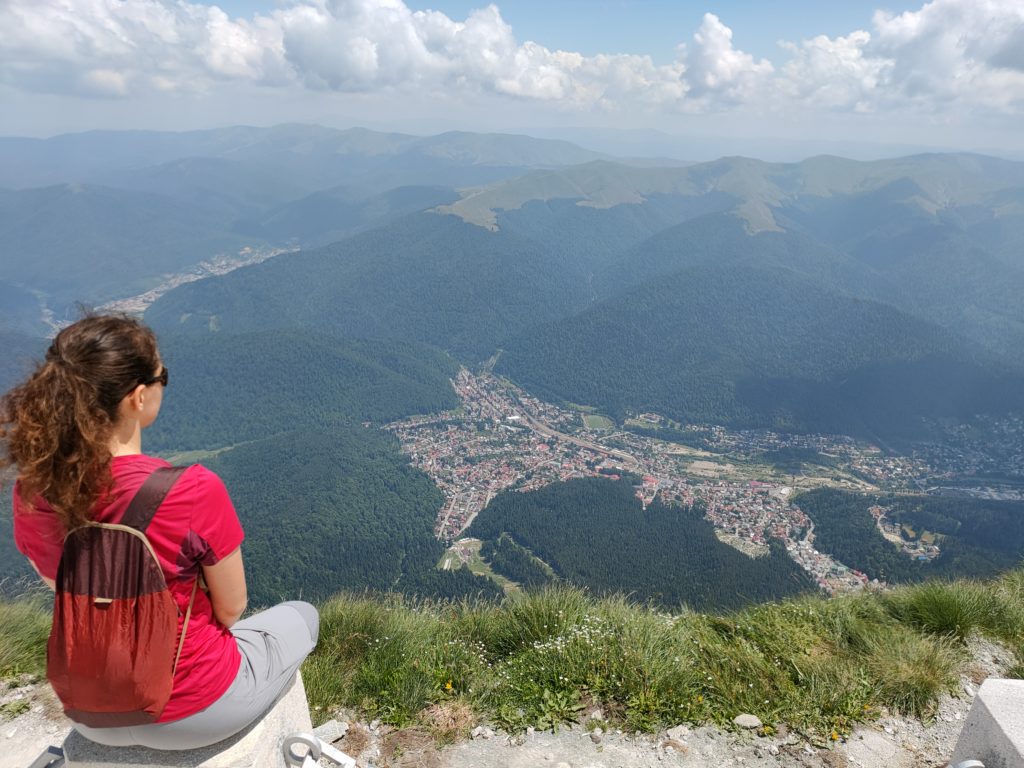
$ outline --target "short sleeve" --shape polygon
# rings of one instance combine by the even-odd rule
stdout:
[[[216,474],[197,464],[192,471],[195,482],[192,512],[190,524],[190,538],[202,542],[201,551],[194,553],[197,561],[206,566],[214,565],[239,547],[244,538],[244,532],[226,487]]]
[[[13,529],[16,548],[26,557],[34,563],[42,576],[55,580],[60,560],[64,537],[64,529],[60,520],[54,512],[47,508],[39,509],[26,506],[22,499],[19,485],[15,484],[13,492]]]

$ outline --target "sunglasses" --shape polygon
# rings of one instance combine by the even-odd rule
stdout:
[[[163,387],[167,387],[169,379],[169,372],[167,367],[163,366],[160,373],[157,376],[146,379],[142,379],[139,383],[145,386],[149,386],[159,382]]]

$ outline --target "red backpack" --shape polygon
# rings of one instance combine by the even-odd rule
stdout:
[[[88,523],[67,533],[56,579],[53,621],[47,648],[47,676],[70,719],[90,727],[109,727],[149,724],[157,721],[170,696],[198,582],[193,587],[179,643],[175,649],[179,611],[145,530],[185,466],[154,470],[135,495],[119,523]]]

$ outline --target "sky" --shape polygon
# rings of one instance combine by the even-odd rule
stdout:
[[[1024,0],[934,0],[925,3],[806,0],[512,0],[490,4],[466,0],[19,0],[0,1],[0,135],[44,136],[94,129],[187,129],[300,122],[427,134],[450,130],[495,131],[565,138],[618,154],[663,154],[688,159],[735,153],[778,159],[829,151],[853,157],[886,156],[925,149],[982,151],[1024,160]]]

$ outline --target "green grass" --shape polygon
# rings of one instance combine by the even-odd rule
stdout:
[[[1002,641],[1018,655],[1015,677],[1024,672],[1024,568],[990,582],[925,583],[878,594],[860,594],[830,599],[806,597],[718,616],[688,612],[670,615],[621,597],[597,599],[578,589],[560,586],[510,595],[500,604],[414,602],[398,598],[340,595],[321,606],[321,640],[302,670],[315,721],[327,719],[340,707],[354,707],[367,716],[400,726],[426,722],[438,708],[468,708],[512,731],[531,726],[554,729],[592,705],[600,706],[610,722],[630,730],[649,731],[683,722],[729,725],[741,711],[755,714],[770,727],[783,723],[815,740],[826,741],[850,732],[857,722],[874,718],[882,708],[928,719],[943,692],[952,688],[969,661],[963,641],[975,633]],[[47,620],[39,603],[0,603],[0,670],[6,676],[42,672]]]
[[[480,552],[483,542],[477,539],[466,542],[471,554],[465,565],[474,575],[483,576],[492,580],[505,592],[513,592],[519,589],[519,585],[502,575],[495,572],[487,562],[481,557]],[[436,568],[443,570],[446,561],[451,560],[450,568],[458,568],[462,561],[451,552],[452,548],[448,548],[440,560]]]
[[[208,459],[221,455],[234,449],[237,445],[232,445],[214,449],[204,450],[182,451],[167,454],[164,458],[169,462],[175,465],[187,465],[201,462]]]
[[[9,679],[24,675],[38,676],[45,674],[46,645],[51,623],[49,613],[42,600],[37,597],[18,601],[0,601],[0,679]]]
[[[614,421],[604,416],[596,414],[583,414],[583,420],[586,428],[592,430],[607,430],[614,429],[615,425]]]

